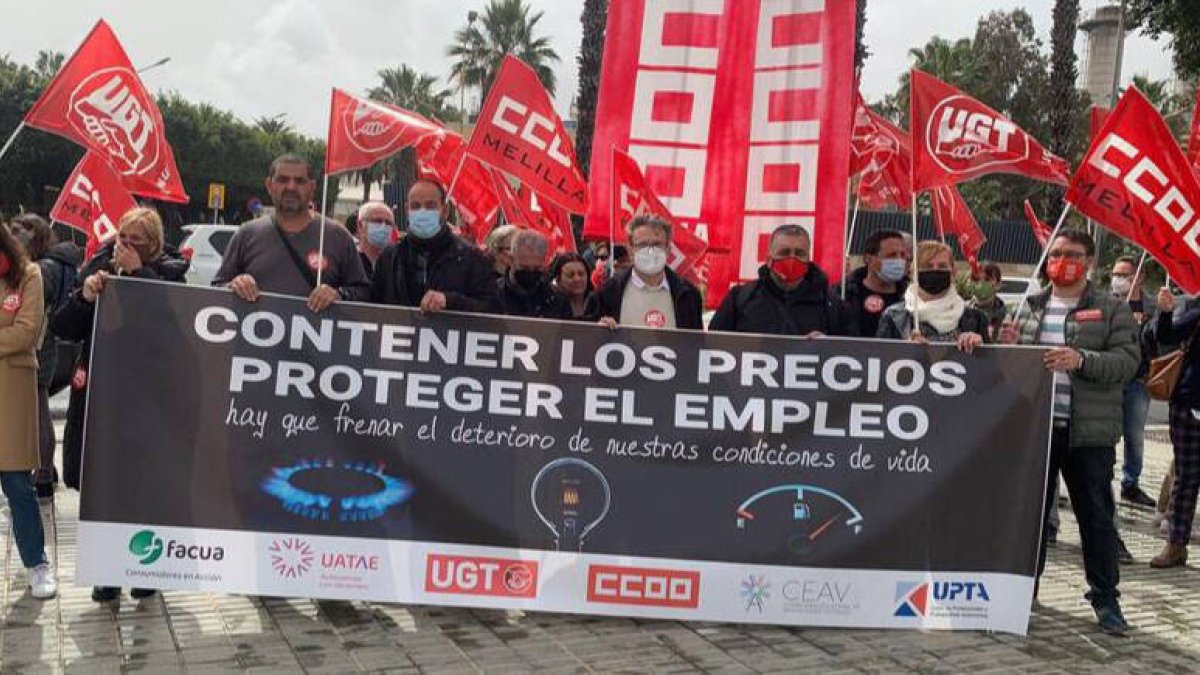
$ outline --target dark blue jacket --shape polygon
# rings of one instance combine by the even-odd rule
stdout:
[[[1161,343],[1182,343],[1189,340],[1182,370],[1171,400],[1171,405],[1184,405],[1194,409],[1200,409],[1200,342],[1191,338],[1196,331],[1200,318],[1200,301],[1189,299],[1181,312],[1160,312],[1158,316],[1157,337]]]

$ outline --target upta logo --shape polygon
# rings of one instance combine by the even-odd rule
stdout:
[[[144,530],[136,533],[129,541],[129,550],[139,561],[143,565],[149,565],[154,563],[162,556],[164,549],[163,541],[151,530]]]
[[[180,560],[187,560],[220,561],[224,559],[224,549],[220,546],[206,546],[185,543],[172,539],[167,541],[165,545],[162,539],[156,536],[153,530],[141,530],[131,537],[129,544],[129,550],[138,560],[141,565],[152,565],[164,556]]]
[[[938,581],[936,582],[900,582],[896,584],[894,617],[926,617],[932,609],[943,611],[950,607],[964,607],[990,603],[990,596],[983,582],[961,581]]]

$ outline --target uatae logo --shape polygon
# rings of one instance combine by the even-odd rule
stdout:
[[[355,107],[347,109],[343,114],[343,121],[347,137],[356,148],[364,152],[373,153],[385,150],[397,140],[401,123],[395,116],[379,106],[360,101]]]
[[[122,175],[139,175],[149,173],[158,162],[160,151],[159,133],[155,125],[150,101],[143,99],[143,92],[134,73],[125,68],[116,67],[98,70],[83,80],[72,93],[68,116],[73,127],[96,145],[104,149],[115,169]]]
[[[994,165],[1002,165],[1020,162],[1028,157],[1030,150],[1027,136],[1012,122],[997,116],[978,102],[965,95],[954,95],[942,100],[934,107],[926,129],[926,143],[935,162],[946,172],[958,173]]]

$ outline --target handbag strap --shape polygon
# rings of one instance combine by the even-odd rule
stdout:
[[[311,288],[316,288],[316,277],[314,273],[304,261],[284,233],[282,229],[277,223],[273,223],[274,228],[296,268],[304,278]],[[322,228],[325,223],[321,223]]]

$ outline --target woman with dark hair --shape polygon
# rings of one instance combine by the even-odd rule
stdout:
[[[590,267],[585,259],[577,253],[561,253],[555,257],[551,264],[550,273],[554,287],[568,299],[573,319],[587,320],[586,311],[587,300],[593,291]]]
[[[41,273],[37,265],[30,262],[24,248],[7,227],[0,227],[0,402],[0,487],[10,506],[13,533],[22,563],[27,571],[31,596],[41,599],[53,597],[57,591],[57,584],[45,554],[43,525],[31,473],[38,465],[37,357],[36,350],[39,338],[44,331],[44,308]]]
[[[59,243],[48,222],[36,214],[22,214],[12,219],[12,229],[14,236],[23,243],[30,258],[39,266],[42,275],[45,312],[47,319],[63,304],[75,287],[81,254],[77,246],[68,241]],[[49,407],[49,389],[58,365],[58,340],[47,330],[37,354],[38,360],[39,466],[34,477],[35,487],[39,498],[52,498],[58,478],[54,463],[56,440]]]
[[[95,314],[95,304],[111,276],[128,276],[143,279],[183,283],[189,263],[164,243],[162,221],[155,210],[141,207],[129,210],[118,221],[116,240],[104,245],[85,265],[79,277],[83,279],[82,285],[53,316],[50,325],[55,334],[63,338],[82,342],[80,355],[71,384],[72,389],[63,444],[64,483],[70,488],[79,489],[82,448],[82,431],[90,355],[90,340]],[[93,587],[92,599],[98,603],[119,599],[121,589],[114,587]],[[134,588],[130,594],[136,599],[151,597],[156,590]]]

